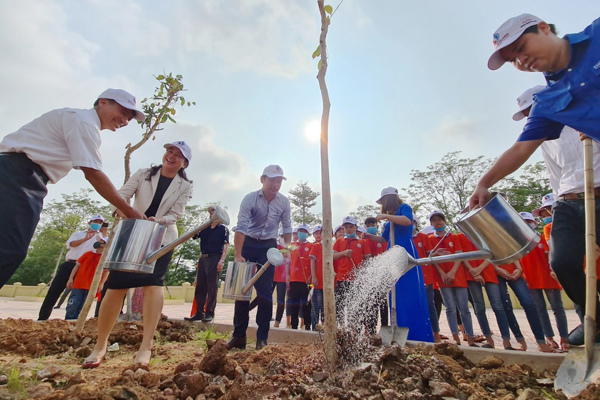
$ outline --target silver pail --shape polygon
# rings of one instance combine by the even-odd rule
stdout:
[[[116,228],[115,236],[108,251],[104,265],[104,269],[147,274],[153,273],[155,262],[147,263],[146,260],[149,254],[161,248],[161,244],[166,230],[166,226],[153,221],[137,219],[126,219],[120,221]]]
[[[508,264],[519,260],[536,247],[540,240],[539,234],[531,228],[509,204],[501,195],[495,195],[484,207],[474,209],[467,213],[459,215],[456,224],[459,228],[473,243],[480,250],[488,250],[492,255],[490,262],[496,265]]]
[[[246,301],[250,301],[252,297],[252,288],[245,294],[242,293],[242,289],[249,283],[257,269],[259,264],[251,262],[240,262],[230,261],[228,265],[222,297],[226,299]]]

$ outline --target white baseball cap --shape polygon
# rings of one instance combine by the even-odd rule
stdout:
[[[366,233],[367,232],[365,227],[363,226],[358,226],[357,231],[362,233]]]
[[[522,120],[525,116],[523,112],[525,110],[532,106],[534,102],[534,95],[547,87],[542,85],[538,85],[528,89],[520,95],[517,99],[519,111],[513,115],[512,119],[516,121]]]
[[[357,222],[355,218],[351,216],[347,216],[343,219],[342,226],[347,223],[355,225],[357,225]]]
[[[519,212],[519,214],[523,220],[529,220],[535,222],[535,217],[531,214],[533,213],[527,212]]]
[[[316,233],[314,232],[322,231],[322,226],[320,225],[315,225],[312,230],[312,234]]]
[[[102,92],[98,97],[98,99],[110,99],[115,101],[122,106],[128,109],[135,111],[135,115],[134,119],[138,121],[145,121],[146,116],[143,112],[136,108],[136,98],[132,95],[126,91],[121,89],[110,89],[110,88]]]
[[[488,68],[492,70],[496,70],[502,66],[506,62],[500,54],[500,50],[513,43],[520,37],[527,28],[538,24],[543,21],[534,15],[528,14],[521,14],[521,15],[511,18],[505,22],[497,29],[493,35],[493,43],[495,51],[490,57],[488,61]]]
[[[429,218],[430,222],[432,218],[432,217],[437,215],[442,217],[444,220],[446,219],[445,214],[441,211],[437,211],[437,210],[430,213]]]
[[[278,165],[270,165],[264,168],[262,175],[271,178],[281,177],[284,179],[286,179],[283,174],[283,172],[282,168]]]
[[[303,229],[307,231],[309,234],[311,231],[310,226],[307,224],[300,224],[296,229],[298,232],[301,229]]]
[[[334,236],[335,234],[338,230],[343,229],[343,226],[342,225],[338,225],[338,227],[337,225],[333,231]]]
[[[298,227],[294,227],[292,231],[293,234],[294,232],[294,234],[298,232]]]
[[[100,220],[104,222],[104,219],[102,215],[98,214],[93,216],[92,216],[89,221],[90,222],[96,220]]]
[[[426,234],[431,234],[435,232],[435,229],[430,225],[426,225],[421,231],[421,233]]]
[[[545,208],[553,205],[555,201],[554,193],[550,193],[545,195],[542,199],[542,203],[541,207],[533,210],[532,213],[533,216],[538,217],[540,216],[542,210],[546,209]]]
[[[386,187],[388,188],[384,188],[381,192],[380,198],[377,201],[376,199],[376,203],[381,204],[381,201],[383,197],[387,195],[394,194],[398,195],[398,191],[396,188],[392,187]]]
[[[179,149],[188,162],[188,165],[191,161],[192,157],[192,152],[190,147],[186,142],[182,141],[174,141],[176,142],[168,143],[164,144],[164,148],[167,149],[172,148],[170,147],[175,147]]]

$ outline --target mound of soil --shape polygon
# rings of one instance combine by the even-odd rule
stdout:
[[[73,333],[71,324],[56,320],[40,323],[23,320],[0,320],[0,374],[11,375],[6,385],[0,384],[0,399],[31,398],[50,400],[75,399],[160,399],[164,400],[241,399],[467,399],[566,399],[564,395],[553,390],[554,371],[534,371],[526,365],[506,365],[497,357],[489,356],[476,365],[466,358],[460,348],[453,344],[421,345],[415,347],[371,346],[361,365],[329,370],[321,346],[317,344],[284,343],[269,345],[261,350],[227,351],[224,339],[200,341],[192,326],[176,321],[161,321],[154,359],[148,371],[134,368],[130,363],[141,334],[141,325],[132,323],[118,323],[110,339],[125,345],[117,352],[108,354],[107,360],[96,370],[80,370],[83,348],[90,348],[92,343],[83,343],[95,337],[96,320],[89,320],[82,334]],[[600,399],[600,387],[592,386],[588,391],[581,394],[578,399]],[[43,359],[35,357],[45,353]]]

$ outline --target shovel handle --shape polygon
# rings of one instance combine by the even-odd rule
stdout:
[[[268,262],[264,264],[261,269],[259,269],[249,282],[242,288],[242,294],[245,295],[252,287],[256,282],[268,268],[271,265],[269,261],[266,261]]]
[[[586,355],[589,367],[594,356],[596,322],[595,319],[596,314],[597,292],[596,259],[596,232],[595,225],[596,219],[594,189],[593,150],[592,139],[588,138],[583,140],[584,156],[585,204],[585,233],[586,255],[586,301],[584,331],[584,336]]]

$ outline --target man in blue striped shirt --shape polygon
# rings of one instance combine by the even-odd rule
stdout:
[[[290,246],[292,232],[290,203],[287,197],[279,193],[284,176],[281,167],[277,165],[270,165],[265,168],[261,177],[262,188],[245,196],[241,204],[236,227],[233,228],[234,234],[235,262],[252,262],[263,264],[267,263],[267,250],[277,247],[278,230],[281,223],[285,245]],[[271,265],[254,285],[257,293],[258,305],[256,320],[258,325],[256,350],[266,347],[272,312],[272,300],[274,271],[275,267]],[[234,331],[232,337],[228,343],[228,348],[246,348],[246,332],[249,321],[249,301],[236,301],[234,315]]]

